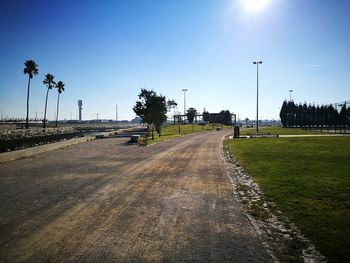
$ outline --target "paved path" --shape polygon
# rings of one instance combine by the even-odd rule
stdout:
[[[183,262],[271,262],[260,240],[241,210],[240,204],[235,200],[229,180],[225,175],[219,147],[225,131],[189,135],[184,137],[146,147],[128,146],[124,143],[128,138],[112,138],[92,141],[14,161],[0,164],[0,252],[1,262]]]

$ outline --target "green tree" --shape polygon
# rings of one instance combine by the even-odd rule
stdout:
[[[310,105],[310,115],[311,123],[312,127],[315,127],[317,122],[316,119],[317,109],[316,111],[316,107],[313,103],[313,105]]]
[[[27,104],[26,121],[26,129],[30,128],[29,127],[29,97],[31,78],[32,80],[33,76],[38,74],[38,65],[32,60],[26,60],[24,64],[25,66],[24,70],[23,71],[24,74],[28,74],[28,78],[27,97]]]
[[[288,123],[287,122],[287,116],[288,112],[287,105],[287,101],[285,100],[282,105],[280,112],[280,117],[283,127],[287,127]]]
[[[296,118],[296,125],[297,127],[301,127],[302,125],[302,117],[303,107],[301,103],[299,103],[296,107],[296,115],[295,120]]]
[[[203,119],[204,122],[209,123],[210,119],[210,113],[208,111],[204,111],[202,115]]]
[[[294,101],[289,101],[287,105],[288,111],[288,124],[290,127],[294,127],[295,126],[296,118],[296,107]]]
[[[323,128],[326,124],[326,115],[327,117],[326,107],[323,105],[321,105],[320,110],[320,119],[321,129],[323,129]]]
[[[321,123],[321,110],[319,105],[317,105],[316,110],[315,119],[316,117],[316,125],[318,129]]]
[[[334,127],[336,127],[339,123],[339,115],[338,111],[334,108],[332,104],[329,105],[330,110],[330,114],[331,118],[330,116],[331,121],[330,125]]]
[[[167,103],[167,107],[170,108],[175,109],[177,106],[178,104],[174,101],[176,100],[168,100]]]
[[[246,126],[248,127],[249,118],[245,118]]]
[[[56,84],[54,80],[54,76],[51,74],[46,74],[45,77],[44,81],[43,79],[43,84],[47,86],[47,90],[45,103],[45,107],[43,123],[43,128],[46,128],[46,118],[47,106],[47,102],[49,91],[52,87]]]
[[[174,113],[174,117],[175,115],[175,110],[178,104],[174,101],[176,100],[168,100],[167,105],[167,106],[169,109],[173,109]]]
[[[231,125],[232,123],[232,115],[229,110],[222,110],[219,114],[219,123],[226,125]]]
[[[166,121],[167,117],[166,113],[168,110],[168,106],[172,103],[167,102],[165,96],[157,95],[157,93],[152,90],[142,89],[138,96],[140,101],[136,101],[136,105],[133,108],[135,114],[141,117],[142,121],[150,126],[152,130],[152,141],[154,138],[154,130],[155,128],[160,137],[161,135],[161,128],[162,124]]]
[[[197,113],[197,110],[194,108],[192,107],[187,110],[187,114],[186,115],[189,122],[189,123],[193,123],[195,117]]]
[[[58,81],[55,87],[56,89],[57,87],[58,92],[57,105],[57,109],[56,114],[57,112],[56,119],[56,128],[58,125],[58,120],[59,106],[59,102],[60,94],[65,90],[64,88],[65,84],[61,81]]]
[[[303,128],[305,128],[308,122],[308,121],[307,117],[308,119],[307,111],[308,109],[307,104],[305,101],[304,104],[302,106],[302,115],[301,119],[302,123],[301,123]]]
[[[347,122],[347,113],[346,104],[343,104],[341,110],[339,114],[339,124],[342,125],[345,129]]]

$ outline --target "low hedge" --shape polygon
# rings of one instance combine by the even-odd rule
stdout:
[[[62,128],[48,128],[44,129],[42,128],[20,129],[16,129],[0,131],[0,152],[6,151],[24,148],[49,143],[56,142],[65,139],[70,139],[81,135],[82,134],[73,128],[69,127]]]

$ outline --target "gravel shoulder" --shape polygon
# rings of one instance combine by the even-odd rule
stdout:
[[[195,134],[145,147],[124,144],[127,138],[111,138],[92,141],[14,161],[0,164],[0,254],[3,262],[78,262],[271,262],[260,239],[243,212],[233,193],[231,184],[224,170],[224,165],[220,153],[220,143],[226,131]]]

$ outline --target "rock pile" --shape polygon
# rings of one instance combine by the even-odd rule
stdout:
[[[44,129],[42,128],[20,129],[16,129],[0,130],[0,152],[6,151],[24,148],[49,143],[56,142],[65,139],[70,139],[76,137],[81,134],[72,127],[64,127],[60,128],[48,128]]]

